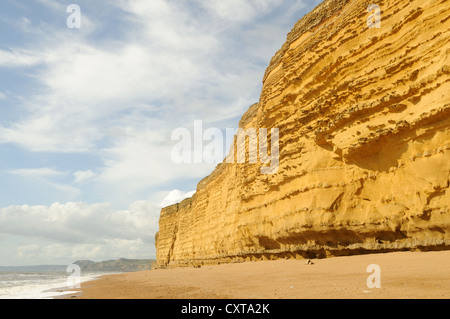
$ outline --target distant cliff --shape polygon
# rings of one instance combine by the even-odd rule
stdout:
[[[259,171],[263,164],[220,164],[212,174],[199,183],[194,197],[162,210],[160,220],[160,230],[156,237],[157,258],[159,267],[280,258],[309,258],[383,251],[449,249],[450,242],[450,1],[388,0],[375,1],[381,8],[381,28],[368,28],[368,1],[326,0],[297,23],[288,35],[286,42],[273,58],[264,77],[260,100],[246,113],[241,122],[243,128],[280,128],[280,165],[277,174],[263,176]]]
[[[124,259],[120,259],[118,260],[114,260],[98,262],[95,262],[87,260],[76,261],[74,264],[76,264],[80,267],[82,271],[91,271],[114,272],[132,272],[139,271],[150,270],[152,264],[156,260],[146,260],[140,259],[136,260]]]

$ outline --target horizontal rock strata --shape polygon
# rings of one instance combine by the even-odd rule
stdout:
[[[263,175],[259,170],[265,164],[220,164],[212,174],[200,182],[194,197],[162,210],[156,242],[158,266],[164,267],[278,258],[309,258],[372,252],[447,249],[450,243],[450,0],[392,0],[376,1],[381,10],[381,28],[369,28],[367,24],[369,1],[327,0],[298,22],[289,34],[286,42],[273,58],[265,74],[260,101],[245,114],[241,123],[242,128],[280,128],[280,165],[277,174]]]

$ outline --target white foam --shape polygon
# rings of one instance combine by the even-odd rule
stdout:
[[[53,299],[57,297],[79,293],[80,291],[75,288],[66,286],[66,277],[61,276],[60,278],[55,278],[47,280],[43,279],[40,283],[36,282],[32,283],[17,282],[17,285],[12,285],[15,281],[9,281],[9,287],[0,287],[0,299]],[[107,273],[98,273],[94,274],[88,274],[81,276],[80,283],[94,280],[101,276],[109,274]]]

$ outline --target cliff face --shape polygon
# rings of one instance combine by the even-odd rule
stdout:
[[[411,249],[447,249],[450,242],[450,0],[392,0],[376,1],[381,8],[381,28],[367,28],[369,1],[327,0],[298,22],[288,36],[287,41],[274,57],[267,70],[259,103],[251,108],[240,123],[245,128],[280,128],[280,165],[277,174],[265,175],[260,173],[261,164],[220,164],[214,172],[200,183],[194,197],[162,210],[156,243],[158,266],[176,266],[284,257],[319,257],[366,252]]]

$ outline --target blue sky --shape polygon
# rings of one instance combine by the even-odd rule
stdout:
[[[196,189],[196,184],[214,169],[214,164],[176,164],[171,161],[171,132],[178,127],[192,128],[194,120],[203,120],[205,127],[235,128],[244,112],[259,99],[263,74],[271,58],[285,41],[286,35],[300,18],[315,7],[320,1],[271,0],[133,0],[99,1],[5,0],[0,3],[0,243],[0,265],[68,264],[78,259],[151,258],[155,255],[153,236],[157,232],[160,207]],[[70,14],[65,10],[73,2],[81,7],[81,29],[69,29],[65,23]]]

